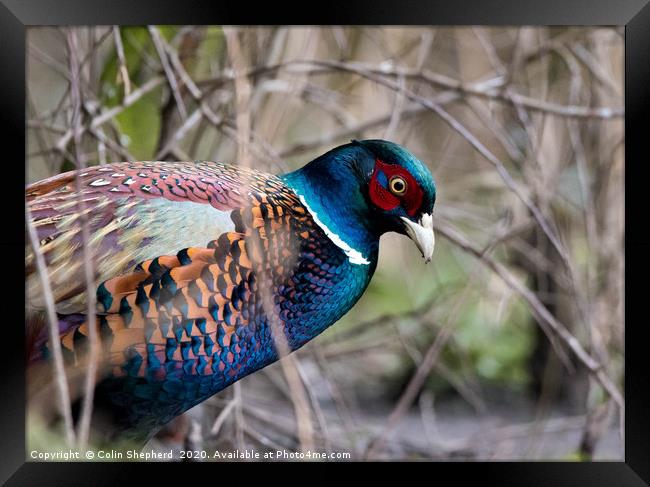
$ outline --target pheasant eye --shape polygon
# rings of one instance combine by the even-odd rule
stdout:
[[[396,195],[403,195],[406,191],[407,187],[407,183],[403,178],[398,176],[395,176],[390,179],[389,184],[389,188],[392,193]]]

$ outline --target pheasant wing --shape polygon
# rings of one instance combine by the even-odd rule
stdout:
[[[174,255],[182,248],[203,246],[223,233],[235,229],[230,213],[248,203],[250,189],[264,189],[266,179],[273,176],[213,162],[133,162],[109,164],[90,168],[79,175],[80,191],[75,172],[68,172],[27,187],[26,199],[40,242],[40,250],[45,258],[58,312],[64,314],[85,312],[86,300],[84,272],[82,225],[87,225],[96,285],[115,276],[130,272],[137,263],[161,255]],[[26,272],[28,307],[30,311],[43,310],[44,302],[35,269],[32,248],[26,247]]]

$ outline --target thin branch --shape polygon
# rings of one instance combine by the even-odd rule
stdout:
[[[290,355],[291,351],[284,328],[276,309],[270,286],[263,284],[258,286],[262,303],[262,307],[267,317],[276,352],[289,387],[296,417],[298,433],[301,449],[305,451],[313,450],[314,444],[314,434],[310,411],[309,401],[295,363],[295,357]],[[245,68],[241,47],[236,30],[225,29],[226,40],[231,64],[235,74],[235,86],[239,163],[244,168],[250,167],[251,160],[248,156],[248,147],[250,143],[250,118],[249,107],[251,88],[248,79],[240,74],[244,72]],[[264,247],[260,237],[254,234],[248,238],[247,245],[252,255],[264,255]],[[261,283],[268,283],[272,280],[262,266],[258,271],[257,280]]]
[[[230,414],[234,411],[235,407],[237,404],[238,399],[232,398],[228,403],[221,411],[214,422],[210,432],[213,436],[217,436],[220,432],[221,428]]]
[[[54,364],[54,373],[59,406],[63,417],[66,441],[71,449],[76,443],[71,410],[70,396],[68,382],[64,365],[59,332],[59,325],[50,281],[45,260],[40,249],[39,239],[33,223],[29,205],[25,205],[26,221],[29,238],[38,272],[41,289],[45,303],[45,309],[48,323],[50,348]]]
[[[152,91],[165,82],[165,77],[153,77],[141,87],[131,92],[129,96],[125,97],[122,104],[111,108],[102,112],[96,116],[86,125],[79,127],[82,133],[89,129],[94,129],[99,127],[105,123],[111,120],[138,101],[145,95]],[[73,138],[74,132],[71,127],[56,141],[55,146],[59,152],[63,152]]]
[[[169,61],[162,43],[160,34],[156,26],[147,26],[164,70],[178,110],[182,120],[187,119],[187,110],[183,101],[182,96],[180,93],[177,81],[173,71],[170,66]]]
[[[313,408],[315,416],[318,422],[320,430],[323,436],[325,448],[330,454],[332,449],[331,441],[326,419],[311,385],[307,374],[302,366],[300,360],[295,361],[296,368],[298,372],[306,390]]]
[[[242,387],[240,382],[236,382],[233,386],[233,401],[235,405],[234,409],[235,427],[235,436],[237,448],[242,451],[245,450],[245,446],[244,433],[246,426],[244,419],[242,404],[243,404],[242,395]]]
[[[570,333],[565,325],[558,321],[540,301],[535,294],[510,273],[503,265],[490,258],[473,246],[463,237],[449,226],[438,223],[433,225],[437,232],[464,251],[477,258],[500,277],[505,283],[522,297],[536,316],[550,327],[553,331],[572,351],[579,360],[598,381],[620,407],[624,408],[624,399],[617,387],[606,374],[601,365],[588,354],[577,339]]]
[[[497,100],[511,104],[518,104],[532,110],[566,117],[608,119],[624,117],[624,107],[593,107],[564,105],[534,98],[514,92],[506,93],[499,91],[498,87],[486,88],[479,87],[427,70],[414,70],[403,68],[398,68],[391,65],[379,66],[359,63],[317,60],[295,60],[273,65],[254,68],[247,73],[247,77],[257,77],[280,69],[290,72],[316,74],[329,74],[332,68],[355,72],[360,71],[368,74],[395,77],[399,76],[411,79],[416,79],[441,88],[450,89],[462,94]],[[232,75],[224,74],[218,77],[203,80],[198,84],[213,85],[220,85],[227,81],[232,81]],[[309,69],[310,65],[317,69]]]
[[[238,32],[229,28],[224,28],[224,31],[228,53],[231,65],[235,75],[236,118],[237,130],[239,136],[238,151],[238,162],[245,167],[250,167],[252,161],[249,161],[248,150],[250,135],[251,124],[249,107],[251,95],[251,87],[245,74],[245,66],[241,46],[238,37]]]
[[[271,147],[259,140],[252,128],[249,128],[250,135],[247,139],[245,134],[236,129],[230,128],[230,122],[214,112],[207,102],[210,92],[202,92],[187,72],[181,62],[177,52],[161,36],[160,41],[166,52],[173,68],[192,96],[199,104],[200,112],[195,111],[188,118],[165,143],[163,147],[158,151],[156,157],[160,159],[170,153],[179,153],[178,144],[199,121],[204,118],[218,130],[237,142],[239,148],[243,145],[254,151],[256,155],[277,165],[281,165],[281,160]],[[240,165],[246,164],[246,161],[239,160]],[[243,90],[248,89],[244,85]],[[238,115],[241,110],[237,110]]]
[[[354,136],[360,135],[368,131],[382,126],[386,124],[391,120],[392,112],[359,123],[350,127],[345,127],[335,131],[329,132],[315,138],[296,143],[279,151],[279,157],[284,158],[332,144],[339,140]],[[419,104],[412,104],[403,109],[401,113],[402,120],[417,116],[428,111],[428,109]],[[460,95],[451,91],[447,91],[435,96],[435,100],[443,106],[458,99]]]
[[[141,99],[145,95],[149,93],[159,86],[165,81],[165,77],[153,77],[140,87],[124,97],[122,104],[116,106],[102,112],[92,119],[89,125],[92,128],[97,128],[118,115]]]
[[[74,135],[75,159],[78,171],[75,176],[78,199],[77,204],[80,217],[87,305],[86,318],[90,348],[84,385],[84,397],[79,425],[78,438],[78,446],[81,450],[85,450],[88,442],[93,405],[94,391],[98,366],[99,352],[99,339],[95,324],[96,294],[94,290],[94,271],[92,263],[93,256],[90,244],[90,231],[88,217],[83,196],[83,189],[80,174],[86,165],[80,156],[82,132],[81,129],[81,107],[80,72],[77,58],[78,46],[75,28],[70,28],[67,32],[68,55],[70,66],[70,73],[71,93],[73,110],[71,123]]]
[[[124,98],[128,97],[131,92],[131,84],[129,76],[128,69],[126,64],[126,60],[119,26],[113,26],[112,30],[119,62],[119,75],[121,80],[124,85]]]
[[[412,404],[428,376],[435,365],[444,346],[450,337],[452,332],[458,321],[457,319],[461,306],[469,292],[470,286],[466,285],[456,302],[445,323],[440,329],[414,374],[408,384],[404,392],[399,399],[388,418],[385,426],[380,434],[369,444],[366,454],[366,459],[372,459],[379,451],[383,446],[389,434],[395,427],[401,418]],[[473,279],[474,273],[469,279]]]

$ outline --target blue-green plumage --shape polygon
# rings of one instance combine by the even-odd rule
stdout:
[[[132,248],[135,231],[141,230],[136,255],[149,257],[130,271],[104,274],[97,293],[107,374],[99,381],[95,395],[98,413],[106,418],[114,431],[144,440],[169,420],[236,381],[279,359],[271,323],[278,322],[291,351],[299,348],[341,318],[357,302],[369,284],[377,264],[380,235],[389,230],[411,235],[428,259],[434,247],[430,220],[435,198],[435,185],[427,168],[404,148],[385,141],[355,141],[326,153],[295,172],[277,177],[206,162],[196,166],[140,163],[110,168],[120,176],[115,186],[94,185],[93,173],[86,180],[94,195],[121,220],[108,240],[122,249]],[[79,321],[77,312],[74,323],[62,318],[62,345],[75,364],[84,364],[85,355],[77,343],[88,335],[88,324]],[[174,226],[165,226],[166,221],[182,221],[184,230],[192,228],[194,214],[200,224],[199,237],[213,231],[211,241],[192,243],[195,237],[187,231],[177,240],[194,246],[177,248],[174,253],[156,253],[173,245]],[[32,189],[32,203],[43,208],[53,188]],[[57,211],[54,202],[51,209],[36,218],[48,218]],[[126,263],[132,256],[123,252],[119,257]],[[75,302],[66,294],[66,307]],[[216,225],[225,230],[216,234]]]

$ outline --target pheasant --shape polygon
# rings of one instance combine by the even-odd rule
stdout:
[[[96,317],[94,324],[101,346],[100,368],[95,386],[93,418],[114,438],[123,436],[143,444],[165,423],[244,377],[279,359],[276,330],[284,336],[288,351],[295,351],[341,318],[361,298],[377,266],[380,235],[392,231],[410,236],[428,263],[434,250],[432,215],[437,190],[428,168],[402,146],[383,140],[363,140],[336,147],[293,172],[278,176],[216,162],[130,162],[106,164],[66,173],[26,186],[26,200],[47,268],[59,322],[59,338],[67,370],[83,375],[89,359],[89,326],[81,225],[87,224],[96,288]],[[44,316],[45,304],[32,249],[26,248],[27,321],[26,326],[29,370],[50,363],[51,348]],[[72,406],[76,416],[80,398]]]

